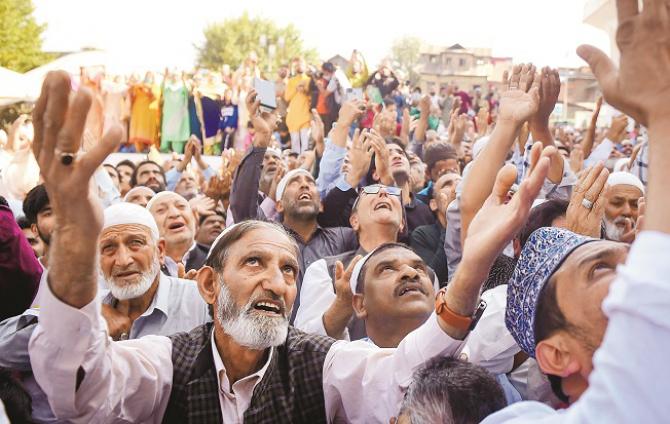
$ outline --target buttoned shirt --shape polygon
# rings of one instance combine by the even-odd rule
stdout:
[[[571,423],[666,423],[670,412],[670,404],[667,400],[667,378],[670,374],[670,364],[667,357],[670,347],[670,286],[669,282],[670,266],[667,256],[670,251],[670,234],[644,231],[638,236],[630,251],[626,264],[619,266],[617,275],[601,308],[609,321],[602,344],[593,357],[593,370],[589,378],[589,387],[579,399],[566,410],[556,411],[539,402],[521,402],[504,409],[486,418],[482,424]]]
[[[259,370],[252,374],[240,379],[231,385],[221,357],[216,346],[214,332],[212,332],[211,342],[213,359],[217,376],[217,380],[219,391],[219,397],[222,414],[222,422],[227,423],[243,423],[243,417],[251,402],[254,390],[265,374],[269,366],[275,348],[271,348],[264,364]]]
[[[173,372],[171,339],[163,336],[148,336],[138,339],[111,343],[104,322],[100,314],[100,303],[95,300],[80,309],[74,308],[60,301],[48,289],[44,294],[40,322],[30,342],[30,357],[35,377],[48,396],[50,404],[58,417],[75,422],[110,422],[161,423],[171,394]],[[408,335],[396,349],[381,349],[362,341],[353,342],[339,341],[333,344],[327,354],[323,370],[323,388],[327,422],[384,423],[397,413],[405,390],[411,381],[413,372],[426,361],[436,356],[457,355],[463,342],[453,339],[443,332],[434,313],[422,326]],[[81,367],[86,375],[78,387],[76,375]]]

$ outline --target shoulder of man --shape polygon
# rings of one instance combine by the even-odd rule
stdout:
[[[290,326],[285,346],[289,353],[315,353],[326,354],[332,345],[336,340],[330,337],[313,334],[309,334]]]

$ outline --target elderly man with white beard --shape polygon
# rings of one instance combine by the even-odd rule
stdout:
[[[645,187],[639,178],[632,174],[627,172],[614,172],[609,175],[607,182],[609,188],[606,195],[605,214],[604,222],[605,226],[606,237],[611,240],[632,243],[635,238],[635,226],[638,216],[638,200],[645,195]]]
[[[167,276],[159,271],[162,246],[158,244],[159,235],[155,221],[146,209],[131,203],[118,203],[105,209],[103,228],[98,244],[99,265],[98,270],[99,285],[108,288],[109,292],[102,292],[101,314],[105,319],[109,335],[115,340],[135,339],[147,335],[166,335],[181,331],[187,331],[211,320],[207,306],[199,295],[196,285],[192,282]],[[0,323],[0,367],[22,372],[22,383],[32,397],[33,419],[37,422],[52,422],[55,418],[47,402],[46,396],[32,377],[28,353],[28,343],[38,321],[40,312],[37,308],[28,310],[22,315],[10,318]]]

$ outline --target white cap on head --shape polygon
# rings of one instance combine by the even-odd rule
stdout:
[[[632,174],[628,172],[614,172],[609,175],[607,182],[608,186],[625,185],[629,185],[637,188],[641,191],[644,196],[645,192],[645,188],[643,184],[639,178]]]
[[[146,208],[147,210],[151,211],[151,209],[155,203],[159,200],[167,197],[174,196],[178,197],[182,199],[188,204],[188,201],[182,196],[175,192],[171,191],[163,191],[158,193],[147,203]]]
[[[107,207],[104,211],[104,221],[102,230],[118,225],[141,225],[147,227],[150,231],[155,242],[159,241],[159,233],[157,225],[154,218],[148,210],[136,204],[125,202],[120,202]]]
[[[304,169],[299,168],[290,171],[284,175],[277,185],[276,196],[277,201],[281,200],[286,187],[293,179],[302,174],[313,176],[310,172]]]
[[[358,278],[364,264],[377,249],[373,249],[372,251],[358,261],[354,267],[350,279],[350,284],[352,293],[355,294],[357,293]]]
[[[123,199],[124,202],[127,202],[129,198],[133,193],[142,189],[147,189],[151,191],[153,194],[153,190],[151,188],[144,186],[137,186],[135,187],[134,187],[127,192]],[[155,193],[152,195],[155,196]]]
[[[266,150],[266,152],[272,153],[274,155],[280,158],[281,158],[282,154],[281,150],[273,147],[268,147]]]

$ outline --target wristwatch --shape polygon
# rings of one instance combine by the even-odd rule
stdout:
[[[461,331],[465,332],[466,334],[473,330],[481,317],[487,305],[484,300],[480,300],[478,307],[475,310],[472,316],[465,316],[459,315],[454,312],[447,306],[445,297],[447,288],[445,287],[436,292],[435,309],[437,315],[445,322],[451,326],[456,328]]]

